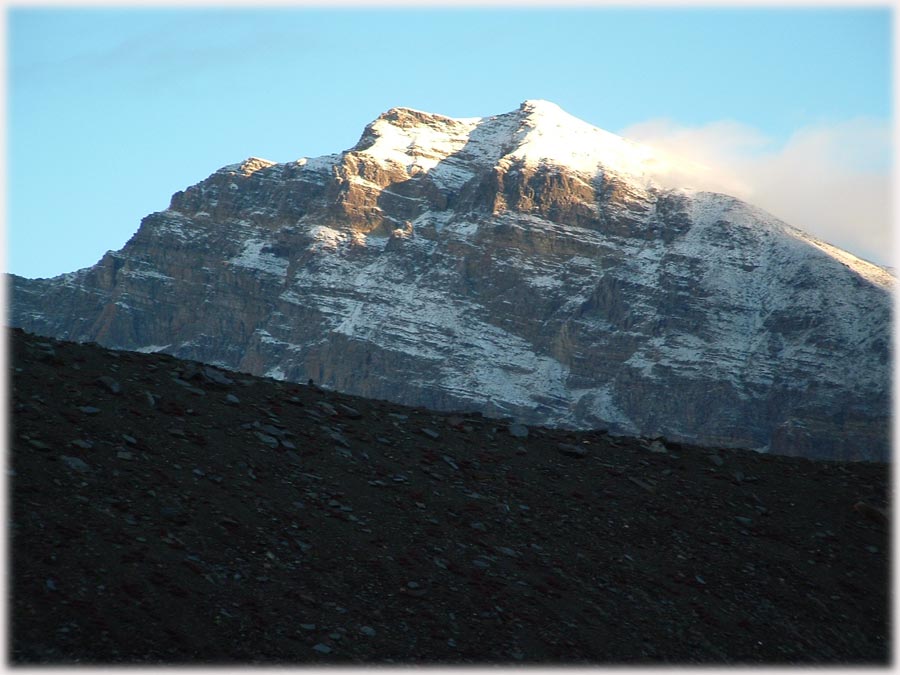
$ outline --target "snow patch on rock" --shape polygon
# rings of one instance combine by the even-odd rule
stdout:
[[[286,276],[289,261],[263,249],[271,243],[261,239],[252,238],[245,241],[241,254],[231,258],[227,262],[234,266],[257,270],[268,274],[282,277]]]

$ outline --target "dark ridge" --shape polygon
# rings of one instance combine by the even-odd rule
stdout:
[[[525,427],[479,416],[436,413],[223,370],[165,355],[110,351],[95,345],[64,342],[11,330],[10,661],[14,664],[583,664],[888,664],[887,468],[885,464],[824,462],[581,432]]]

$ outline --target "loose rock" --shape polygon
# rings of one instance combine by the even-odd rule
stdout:
[[[665,446],[659,440],[655,440],[648,446],[646,446],[649,451],[654,453],[661,454],[666,454],[667,450]]]
[[[337,416],[337,410],[331,405],[325,401],[319,401],[315,404],[320,408],[327,414],[331,416]]]
[[[255,430],[254,434],[261,442],[273,448],[277,448],[279,444],[278,440],[272,436]]]
[[[62,455],[59,459],[71,469],[80,472],[88,472],[91,468],[82,460],[80,458]]]
[[[359,411],[352,407],[344,404],[337,404],[337,408],[343,416],[352,419],[361,419],[362,415]]]
[[[585,458],[588,454],[588,450],[585,448],[566,443],[559,443],[557,447],[560,453],[564,455],[579,458]]]
[[[234,383],[232,379],[229,378],[219,371],[213,368],[206,366],[204,366],[201,371],[203,377],[207,380],[214,383],[222,385],[230,385]]]
[[[120,394],[122,390],[121,385],[114,379],[108,376],[100,376],[95,382],[113,394]]]
[[[516,438],[528,438],[529,433],[528,428],[524,425],[516,423],[517,424],[512,424],[507,427],[507,430],[510,435]]]

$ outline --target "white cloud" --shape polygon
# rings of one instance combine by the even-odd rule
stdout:
[[[880,264],[892,265],[891,128],[886,122],[865,118],[830,124],[822,124],[801,128],[780,146],[753,127],[730,121],[715,122],[698,127],[679,126],[667,120],[652,120],[633,125],[619,132],[624,137],[659,148],[667,153],[694,163],[683,170],[675,169],[658,178],[671,186],[690,182],[694,188],[728,193],[766,210],[785,221],[858,256]]]

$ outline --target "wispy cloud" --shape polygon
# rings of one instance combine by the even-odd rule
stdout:
[[[891,150],[891,129],[886,121],[860,118],[842,122],[810,126],[799,129],[781,146],[755,128],[731,121],[716,122],[697,127],[680,126],[667,120],[652,120],[633,125],[619,132],[624,137],[653,146],[701,165],[701,170],[691,170],[690,175],[696,188],[727,193],[753,203],[791,224],[861,257],[881,264],[892,265]],[[684,180],[685,176],[673,174],[666,178],[674,183]]]

